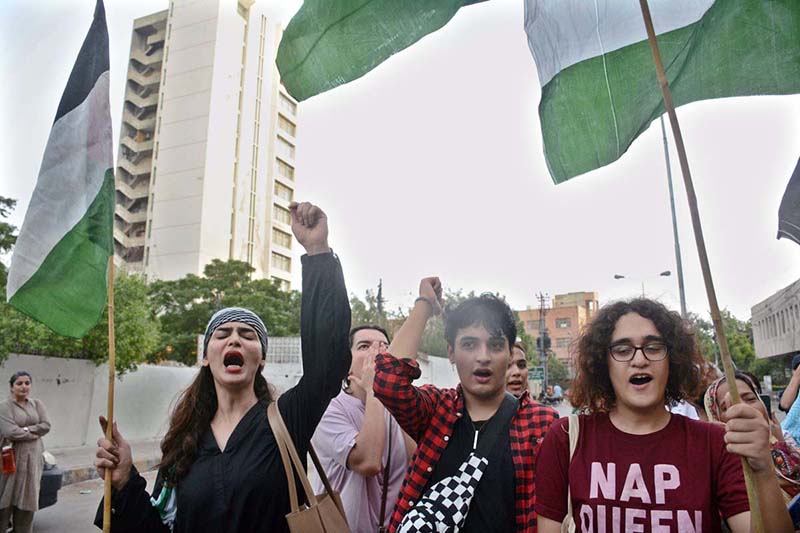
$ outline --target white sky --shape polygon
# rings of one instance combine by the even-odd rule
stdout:
[[[660,128],[657,121],[617,163],[555,187],[546,171],[537,108],[541,92],[523,28],[523,1],[495,0],[462,9],[446,27],[392,58],[361,79],[301,103],[297,141],[297,198],[321,204],[330,217],[332,244],[342,259],[349,290],[361,296],[382,278],[390,307],[411,305],[421,276],[438,274],[448,288],[505,293],[514,309],[536,304],[535,294],[597,290],[602,302],[638,294],[643,279],[647,293],[678,309],[678,290]],[[719,302],[741,319],[749,319],[751,306],[800,277],[797,244],[776,238],[779,201],[800,153],[800,96],[716,100],[692,104],[679,109]],[[20,226],[31,194],[57,105],[93,12],[94,0],[4,0],[0,9],[0,69],[5,83],[0,84],[0,195],[20,200],[10,222]],[[111,100],[114,134],[118,135],[132,19],[166,8],[167,0],[106,1],[111,44]],[[672,159],[689,310],[705,314],[708,309],[675,150]],[[296,0],[284,0],[288,13],[300,3]],[[663,270],[672,270],[673,277],[657,277]],[[616,273],[635,279],[613,280]]]

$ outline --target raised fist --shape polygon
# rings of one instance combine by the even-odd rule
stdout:
[[[421,280],[419,290],[419,296],[427,300],[431,304],[433,316],[441,313],[444,304],[442,296],[442,285],[440,279],[437,277],[428,277]]]
[[[292,202],[289,207],[292,219],[291,227],[295,237],[304,248],[309,255],[329,252],[330,248],[327,241],[328,233],[327,216],[319,207],[307,202],[300,203]]]

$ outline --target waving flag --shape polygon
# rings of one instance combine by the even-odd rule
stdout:
[[[97,1],[93,21],[67,82],[45,150],[37,182],[13,254],[7,284],[8,303],[62,335],[80,338],[99,321],[105,305],[108,282],[108,260],[113,251],[112,227],[115,191],[112,158],[112,134],[109,107],[109,73],[108,34],[102,0]]]
[[[462,6],[484,0],[306,0],[288,25],[281,40],[276,61],[284,86],[293,97],[300,101],[361,77],[392,55],[446,24]]]
[[[790,179],[782,199],[779,209],[779,222],[777,238],[786,237],[800,245],[800,158]]]
[[[664,109],[638,0],[525,0],[525,28],[543,89],[539,110],[547,164],[556,183],[616,161]],[[800,0],[649,0],[650,8],[675,106],[705,99],[764,94],[788,94],[800,92]]]

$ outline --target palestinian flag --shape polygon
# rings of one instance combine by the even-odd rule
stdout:
[[[395,53],[402,50],[445,25],[461,7],[484,0],[306,0],[286,28],[279,47],[276,60],[283,85],[296,100],[301,101],[362,76]]]
[[[553,179],[557,183],[608,164],[618,159],[653,120],[665,112],[638,0],[525,0],[525,28],[543,89],[539,109],[546,160]],[[800,92],[800,0],[648,0],[675,106],[705,99],[765,94],[788,94]]]
[[[37,182],[15,246],[7,283],[8,303],[60,334],[80,338],[99,321],[106,304],[108,280],[108,260],[113,251],[112,226],[115,194],[112,153],[112,134],[109,107],[109,72],[108,35],[103,2],[98,0],[93,21],[67,83],[45,150]]]

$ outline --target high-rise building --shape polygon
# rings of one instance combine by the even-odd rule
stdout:
[[[174,279],[189,274],[201,274],[205,265],[214,259],[238,259],[252,265],[256,276],[276,279],[288,290],[292,268],[292,239],[288,207],[294,196],[297,104],[282,87],[274,60],[283,29],[279,18],[270,14],[268,6],[248,0],[171,0],[167,10],[134,20],[117,168],[117,203],[115,221],[115,255],[118,265],[130,271],[144,272],[149,278]]]

